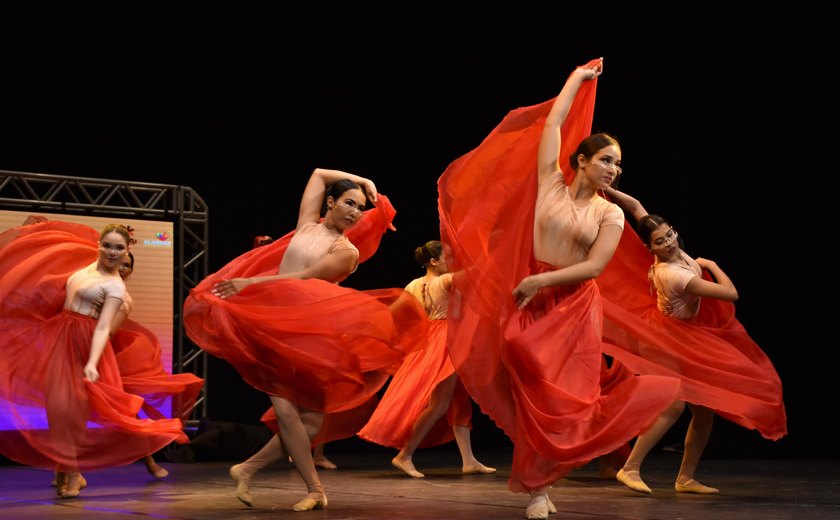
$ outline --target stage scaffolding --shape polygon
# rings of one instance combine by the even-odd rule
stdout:
[[[189,341],[184,330],[182,316],[184,302],[189,293],[208,273],[208,207],[202,198],[190,187],[119,180],[78,177],[0,170],[0,209],[112,217],[122,217],[173,222],[175,238],[173,344],[173,373],[191,372],[206,381],[187,426],[196,426],[199,420],[207,415],[207,380],[208,360],[205,352]]]

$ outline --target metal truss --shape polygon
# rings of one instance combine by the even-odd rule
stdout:
[[[182,319],[184,302],[189,293],[208,273],[208,207],[202,198],[189,187],[174,185],[146,183],[120,180],[87,178],[0,170],[0,209],[25,210],[94,216],[125,217],[173,222],[176,240],[175,245],[173,341],[174,346],[173,369],[175,373],[191,372],[204,379],[205,384],[187,425],[196,426],[199,419],[207,416],[207,383],[208,362],[206,353],[191,342],[186,336]]]

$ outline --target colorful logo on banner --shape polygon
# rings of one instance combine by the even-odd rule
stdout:
[[[145,239],[143,242],[144,245],[163,247],[171,247],[172,245],[169,233],[165,232],[154,233],[154,239]]]

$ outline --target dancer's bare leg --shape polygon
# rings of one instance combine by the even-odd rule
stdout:
[[[236,497],[242,502],[250,507],[253,505],[250,493],[250,485],[252,477],[260,470],[272,463],[281,460],[284,456],[284,452],[280,437],[275,434],[260,450],[245,461],[230,468],[229,472],[237,485]]]
[[[294,511],[304,511],[325,508],[327,504],[327,499],[317,473],[312,457],[311,440],[317,433],[324,415],[313,411],[301,412],[296,404],[281,397],[271,396],[271,400],[280,428],[280,434],[283,445],[291,457],[296,468],[307,487],[308,493],[306,497],[293,506]]]
[[[616,479],[633,490],[642,493],[652,493],[651,489],[645,484],[640,475],[640,466],[650,451],[681,416],[685,408],[685,401],[676,401],[657,418],[653,425],[638,437],[629,456],[622,469],[617,472]]]
[[[78,470],[76,459],[78,448],[83,444],[86,430],[85,424],[87,409],[87,403],[80,404],[74,394],[48,385],[45,397],[46,410],[50,434],[57,452],[62,454],[69,462],[64,465],[56,465],[56,491],[58,496],[62,498],[74,498],[79,496],[80,492],[87,484],[84,478]]]
[[[327,469],[337,469],[337,465],[327,458],[324,451],[324,444],[320,444],[314,447],[313,454],[313,460],[315,465],[322,468]]]
[[[415,478],[423,478],[423,474],[416,470],[412,460],[413,455],[419,445],[434,425],[446,412],[450,404],[457,380],[457,374],[453,374],[446,379],[439,383],[432,392],[429,403],[419,416],[414,425],[411,436],[398,454],[392,461],[392,465]]]
[[[474,455],[471,446],[471,442],[470,429],[465,426],[453,426],[454,437],[462,459],[462,474],[491,474],[497,472],[496,468],[486,466],[477,460]]]
[[[706,494],[716,494],[720,490],[702,484],[695,480],[694,476],[701,457],[710,437],[715,415],[712,410],[698,405],[688,404],[693,416],[689,425],[685,441],[685,449],[680,469],[675,484],[676,491],[680,492]]]

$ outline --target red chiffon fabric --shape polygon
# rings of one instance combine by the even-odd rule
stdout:
[[[167,417],[164,411],[167,405],[171,406],[171,416],[184,420],[188,419],[205,381],[191,373],[172,374],[165,371],[161,358],[161,351],[157,337],[149,329],[131,319],[126,319],[118,331],[112,336],[111,343],[115,353],[125,391],[143,397],[142,411],[149,417],[156,419]]]
[[[698,316],[688,321],[667,317],[657,310],[655,296],[651,294],[647,273],[653,259],[633,229],[625,228],[620,245],[612,262],[597,280],[605,301],[605,318],[604,351],[638,374],[653,374],[676,377],[682,381],[680,399],[710,408],[723,417],[746,428],[756,430],[766,439],[777,440],[787,434],[786,418],[781,381],[771,361],[750,336],[735,316],[733,303],[707,298],[702,299]]]
[[[426,409],[433,391],[440,383],[455,373],[455,368],[451,361],[446,346],[447,320],[431,320],[426,348],[408,355],[394,376],[380,402],[367,424],[358,433],[359,437],[371,442],[400,449],[408,442],[419,415]],[[428,447],[443,444],[454,440],[453,426],[472,427],[472,405],[470,397],[463,385],[458,381],[446,414],[435,423],[417,447]]]
[[[309,409],[331,413],[341,412],[359,407],[372,398],[396,369],[406,354],[420,348],[427,329],[426,313],[413,296],[401,289],[355,290],[317,279],[282,279],[250,286],[233,297],[223,300],[211,294],[213,284],[224,279],[276,274],[293,232],[272,243],[249,251],[206,278],[193,290],[185,302],[184,323],[189,338],[207,352],[228,361],[251,386],[269,394],[282,397]],[[384,232],[390,227],[395,211],[386,197],[380,193],[376,208],[366,211],[361,221],[345,234],[360,251],[360,262],[374,254]]]
[[[514,442],[514,458],[508,485],[513,492],[528,491],[550,485],[575,467],[620,448],[650,425],[676,397],[679,381],[663,377],[631,377],[617,384],[606,394],[600,394],[602,302],[595,282],[551,289],[523,312],[516,311],[511,291],[523,277],[542,268],[531,262],[537,182],[536,156],[545,120],[554,100],[510,112],[477,148],[453,162],[439,180],[439,205],[442,241],[451,249],[450,269],[458,273],[449,306],[449,346],[451,358],[467,390],[482,409]],[[591,129],[597,79],[583,83],[562,128],[561,166],[564,172],[572,171],[566,159]]]
[[[89,470],[129,464],[174,442],[188,442],[179,419],[148,420],[136,418],[144,399],[125,391],[113,349],[106,348],[99,363],[100,380],[93,384],[83,378],[83,367],[87,361],[96,320],[63,310],[66,280],[71,274],[95,261],[98,256],[98,234],[86,226],[52,221],[12,229],[0,236],[0,347],[0,413],[15,429],[0,432],[0,453],[22,464],[50,469]]]

